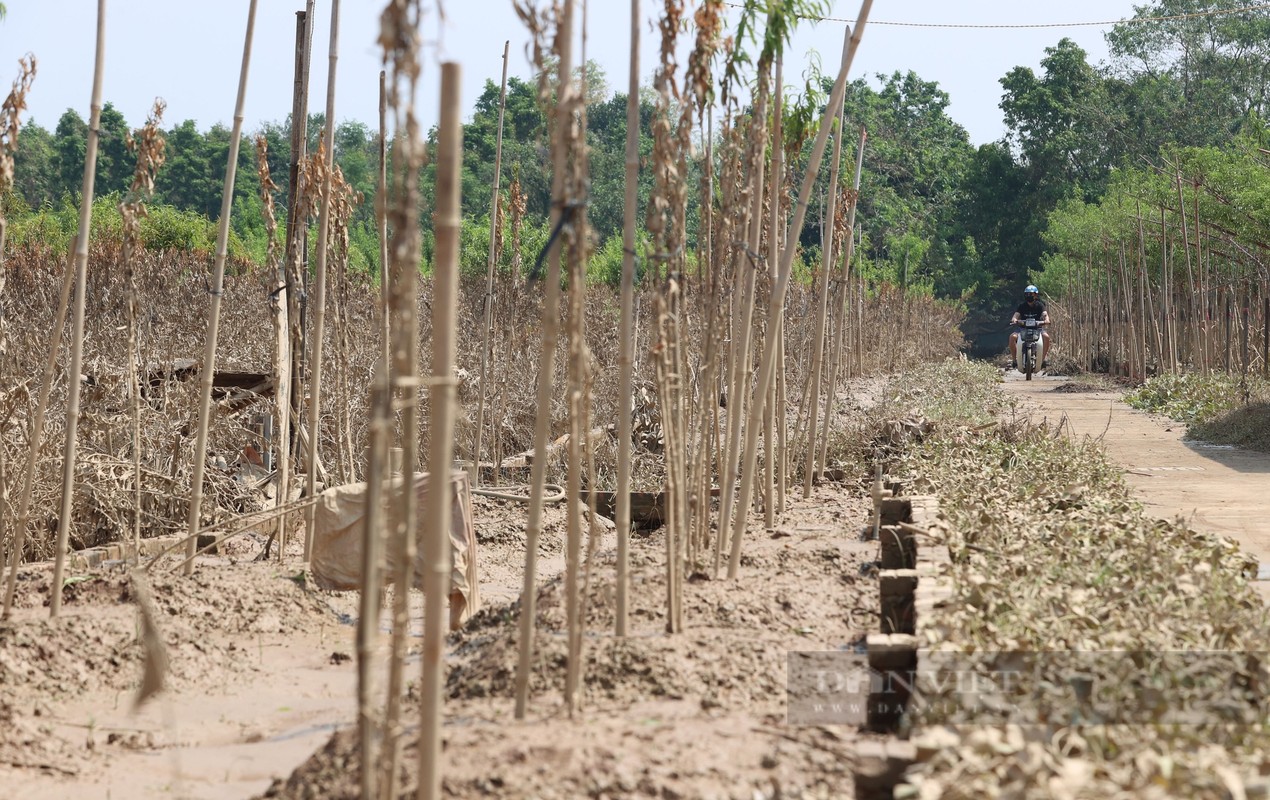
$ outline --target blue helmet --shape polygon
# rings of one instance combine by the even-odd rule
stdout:
[[[1024,295],[1039,295],[1039,289],[1034,285],[1029,285],[1025,288]]]

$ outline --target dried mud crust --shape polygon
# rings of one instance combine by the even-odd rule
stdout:
[[[64,588],[62,618],[53,622],[46,612],[51,572],[23,572],[12,620],[0,624],[0,765],[71,773],[78,772],[77,759],[90,756],[80,742],[73,746],[58,740],[47,722],[58,704],[95,692],[116,692],[125,704],[140,682],[143,656],[132,580],[122,566],[86,575],[73,575]],[[339,625],[325,596],[305,589],[298,569],[281,569],[275,564],[241,564],[204,567],[188,578],[158,573],[150,576],[160,632],[167,646],[169,661],[166,686],[172,690],[246,680],[256,668],[255,644],[260,636],[276,636]]]
[[[861,576],[860,564],[876,558],[876,545],[857,541],[867,508],[862,498],[845,498],[839,485],[819,487],[808,504],[794,503],[776,531],[765,531],[760,519],[751,518],[740,580],[711,580],[699,574],[686,581],[683,633],[666,636],[663,532],[632,540],[631,636],[614,638],[614,553],[599,552],[586,597],[585,675],[580,692],[581,708],[571,721],[561,703],[566,656],[563,582],[557,577],[543,584],[538,594],[536,648],[528,720],[515,722],[512,712],[520,610],[516,602],[489,605],[450,641],[446,687],[445,792],[449,797],[564,798],[587,797],[851,797],[851,729],[788,727],[785,718],[786,651],[837,649],[857,641],[876,621],[866,609],[877,609],[877,582]],[[355,733],[339,732],[305,764],[263,796],[274,798],[356,798],[360,765]],[[413,791],[414,752],[407,751],[405,791]]]

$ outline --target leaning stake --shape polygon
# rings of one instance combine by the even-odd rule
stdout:
[[[68,373],[68,390],[61,505],[58,524],[55,567],[50,604],[50,616],[56,618],[60,611],[73,496],[83,348],[87,255],[90,230],[101,103],[105,29],[105,0],[98,0],[96,51],[90,121],[87,140],[78,234],[76,246],[73,330],[71,345],[71,360]],[[13,579],[16,579],[16,563]]]
[[[310,366],[310,393],[308,411],[308,451],[306,485],[306,497],[315,497],[318,466],[320,459],[320,405],[325,314],[326,272],[332,189],[331,183],[334,169],[335,92],[340,0],[332,0],[329,49],[329,66],[325,118],[325,163],[323,173],[322,199],[316,248],[315,284],[314,303],[315,307]],[[309,506],[306,519],[304,560],[308,561],[311,554],[317,507]]]
[[[525,719],[534,641],[534,625],[536,613],[536,564],[538,543],[542,529],[547,452],[551,431],[551,399],[559,325],[561,245],[560,237],[551,240],[548,256],[548,270],[544,285],[543,334],[540,370],[538,378],[534,457],[531,472],[530,506],[526,531],[526,557],[520,609],[518,662],[515,683],[515,719]],[[558,87],[557,108],[572,109],[572,95],[576,89],[572,80],[572,38],[573,0],[564,0],[558,23]],[[563,202],[564,182],[567,165],[567,142],[562,129],[563,121],[556,124],[551,224],[553,230],[567,212]]]
[[[187,558],[183,574],[192,575],[197,547],[208,435],[210,425],[211,395],[215,366],[215,359],[233,193],[244,112],[246,84],[248,76],[257,0],[250,0],[234,120],[229,147],[212,280],[209,314],[201,376],[199,421],[192,471],[188,524]]]
[[[827,222],[823,229],[828,231],[828,235],[824,237],[822,262],[816,320],[814,330],[815,342],[811,370],[811,387],[803,403],[808,404],[809,424],[804,476],[803,498],[810,498],[815,477],[817,423],[821,382],[821,369],[825,351],[826,323],[830,282],[829,276],[833,266],[833,248],[843,128],[842,109],[838,113],[825,216]],[[831,384],[828,389],[831,395],[835,388]]]
[[[820,123],[788,231],[802,231],[811,190],[820,165],[831,128],[830,121],[836,117],[844,96],[847,76],[873,1],[864,0],[854,35],[848,30],[840,71],[833,87],[829,104]],[[745,433],[745,449],[742,460],[741,487],[737,507],[743,511],[751,500],[759,427],[762,423],[762,407],[761,398],[765,397],[772,382],[778,343],[769,325],[769,334],[764,345],[757,383]],[[775,318],[782,310],[796,248],[789,246],[783,252],[769,304],[769,318]],[[739,572],[742,544],[747,521],[745,513],[738,513],[733,525],[728,577],[735,578]]]
[[[493,300],[497,234],[499,227],[498,211],[501,176],[501,161],[507,86],[509,41],[505,41],[499,107],[499,112],[490,213],[490,238],[487,262],[487,280],[484,304],[481,351],[481,364],[475,432],[475,442],[473,447],[471,473],[473,485],[479,485],[479,474],[490,348],[490,337],[492,332]]]

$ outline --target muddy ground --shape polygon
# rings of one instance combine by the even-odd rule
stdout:
[[[475,503],[485,609],[447,647],[446,789],[455,797],[850,797],[852,732],[843,728],[792,728],[785,724],[784,670],[786,650],[848,648],[876,625],[877,587],[864,564],[876,558],[876,545],[858,541],[868,507],[858,487],[826,483],[806,503],[796,498],[776,531],[765,531],[761,514],[752,515],[739,582],[695,576],[685,590],[684,633],[664,635],[664,539],[659,531],[633,540],[631,636],[612,637],[614,540],[609,528],[601,540],[590,592],[582,709],[571,720],[562,712],[564,507],[549,508],[540,554],[539,654],[528,721],[512,721],[511,680],[515,662],[515,626],[524,550],[524,505],[478,497]],[[352,727],[355,710],[354,635],[358,595],[318,591],[306,582],[301,562],[255,563],[261,540],[245,537],[217,556],[205,558],[190,580],[157,569],[151,580],[171,661],[167,691],[136,713],[131,709],[143,662],[134,593],[123,564],[70,577],[62,621],[47,621],[48,569],[25,570],[13,620],[0,630],[0,795],[7,798],[131,798],[354,797],[357,791]],[[412,628],[420,628],[421,599],[414,596]]]

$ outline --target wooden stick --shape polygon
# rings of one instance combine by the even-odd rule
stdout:
[[[424,154],[413,103],[421,70],[418,58],[419,41],[408,2],[394,2],[385,8],[384,15],[394,36],[384,42],[385,60],[391,70],[388,81],[389,101],[395,112],[392,189],[387,207],[391,232],[391,281],[393,289],[390,308],[393,406],[399,410],[402,448],[390,448],[390,465],[399,460],[402,490],[397,514],[393,516],[397,566],[394,582],[392,635],[381,761],[380,800],[398,800],[402,735],[399,723],[403,698],[404,666],[409,636],[409,592],[415,581],[417,498],[413,488],[419,449],[419,325],[418,321],[421,233],[418,221],[420,171]]]
[[[377,225],[380,242],[381,322],[381,331],[382,341],[381,360],[386,382],[391,365],[391,350],[390,346],[391,328],[390,317],[391,275],[388,265],[388,246],[387,213],[386,209],[388,185],[387,178],[387,128],[386,109],[387,105],[386,70],[381,70],[379,76],[379,124],[378,145],[379,171],[376,204]]]
[[[67,554],[73,499],[79,413],[85,313],[86,273],[99,134],[105,38],[105,0],[98,0],[95,62],[89,127],[88,131],[75,259],[75,294],[70,364],[68,370],[68,400],[63,458],[62,493],[58,526],[54,573],[50,602],[50,616],[55,619],[60,613],[65,565]]]
[[[427,496],[429,501],[424,518],[424,554],[423,577],[425,599],[420,711],[419,767],[418,800],[435,800],[441,796],[441,759],[442,653],[445,642],[450,574],[451,462],[454,451],[453,432],[456,385],[453,377],[456,347],[456,311],[458,303],[458,266],[462,138],[459,63],[448,62],[441,64],[441,106],[438,129],[433,314],[432,337],[432,385],[430,389],[430,429]]]
[[[14,541],[9,560],[10,573],[5,592],[3,619],[9,619],[16,588],[17,573],[25,543],[25,535],[28,522],[36,464],[43,439],[45,418],[69,305],[74,274],[69,257],[63,269],[63,282],[40,390],[31,427],[23,485],[19,500],[19,508],[14,535]]]
[[[310,355],[310,380],[308,413],[309,453],[306,477],[306,494],[311,497],[316,495],[317,472],[321,454],[321,439],[320,422],[326,289],[326,273],[334,159],[336,65],[338,56],[339,0],[332,0],[329,51],[329,64],[324,132],[325,156],[324,182],[316,248],[315,284],[314,299],[315,310]],[[307,512],[304,558],[307,562],[311,555],[316,515],[316,506]]]
[[[496,247],[499,225],[498,215],[501,174],[501,162],[508,67],[509,41],[505,41],[502,59],[503,63],[499,105],[499,118],[496,139],[494,174],[489,217],[490,223],[490,238],[487,262],[487,278],[482,327],[481,362],[475,436],[470,474],[474,486],[479,485],[479,470],[486,398],[486,393],[492,326]]]
[[[846,236],[841,272],[841,304],[838,310],[839,330],[835,345],[835,351],[830,371],[823,426],[820,442],[819,462],[822,476],[827,466],[827,451],[834,406],[836,399],[839,371],[844,358],[848,356],[844,351],[851,307],[851,274],[850,267],[855,248],[854,227],[861,179],[863,155],[867,136],[866,129],[861,125],[856,155],[856,162],[852,193],[848,197],[848,208]]]
[[[616,636],[626,636],[629,611],[629,550],[631,515],[630,504],[633,370],[634,354],[634,316],[635,244],[639,157],[639,76],[640,0],[631,0],[630,61],[627,109],[627,132],[625,156],[625,192],[620,312],[619,396],[616,525],[617,547]]]
[[[727,441],[725,449],[725,473],[721,486],[720,513],[714,556],[714,574],[719,574],[727,528],[730,524],[735,500],[733,490],[738,474],[742,427],[749,394],[751,325],[754,302],[755,275],[758,265],[754,262],[759,246],[762,223],[762,200],[766,162],[760,142],[764,141],[767,96],[769,91],[765,75],[760,75],[755,111],[751,119],[751,129],[753,190],[749,234],[746,248],[738,249],[735,273],[739,314],[733,316],[732,339],[732,362],[729,369],[729,379]],[[746,518],[748,498],[736,506],[736,515],[742,519]],[[754,423],[756,429],[762,420]],[[763,405],[759,402],[760,416]]]
[[[377,717],[374,688],[375,658],[379,639],[382,581],[382,553],[385,536],[384,481],[389,476],[387,448],[393,413],[389,364],[380,362],[371,395],[371,418],[367,465],[367,502],[363,535],[362,581],[357,632],[358,660],[358,718],[361,765],[361,797],[374,799],[378,797],[378,743],[382,735]],[[385,74],[381,70],[381,113]]]
[[[770,182],[768,237],[768,265],[778,264],[781,244],[780,225],[784,184],[783,145],[783,59],[778,55],[776,59],[773,98],[773,129],[771,142],[772,160]],[[764,511],[766,528],[775,528],[776,494],[774,484],[776,477],[775,463],[777,459],[776,412],[777,388],[774,381],[760,401],[765,405],[763,422],[764,450]],[[769,336],[780,338],[780,316],[769,316],[766,322]],[[768,271],[769,288],[774,285],[775,275]]]
[[[309,60],[312,40],[314,0],[307,0],[305,12],[297,12],[296,44],[291,127],[291,159],[289,169],[288,216],[283,270],[287,311],[288,339],[285,355],[287,362],[283,369],[289,374],[283,401],[287,406],[287,426],[280,430],[278,489],[279,502],[285,504],[290,498],[293,458],[300,449],[298,421],[300,417],[300,386],[302,381],[304,296],[305,274],[300,269],[307,256],[307,228],[300,177],[300,165],[307,153],[307,98],[309,74]],[[278,522],[278,561],[283,561],[288,543],[289,520],[285,514]],[[277,391],[282,394],[283,388],[280,384]]]
[[[836,122],[833,155],[830,167],[829,191],[825,210],[828,235],[822,238],[822,262],[816,320],[813,334],[815,341],[810,374],[811,382],[808,396],[804,398],[809,413],[807,450],[804,467],[803,498],[809,500],[816,476],[817,430],[822,363],[824,359],[829,290],[830,286],[829,276],[833,266],[833,249],[839,174],[841,159],[841,147],[844,130],[844,110],[840,109]],[[834,385],[830,383],[827,390],[831,396],[834,391]]]
[[[848,73],[873,1],[864,0],[854,35],[848,31],[848,40],[844,42],[843,56],[839,74],[834,84],[828,107],[821,121],[788,231],[795,232],[800,231],[804,222],[809,198],[824,152],[831,127],[829,121],[836,117],[843,101]],[[754,466],[757,453],[758,429],[761,424],[761,403],[757,402],[750,408],[750,420],[745,433],[745,449],[742,460],[741,486],[738,507],[739,512],[748,506],[753,488]],[[781,315],[796,248],[788,246],[783,252],[769,306],[769,319]],[[777,341],[770,334],[765,342],[755,394],[756,400],[765,396],[772,382],[777,352]],[[739,572],[742,545],[746,524],[745,513],[738,513],[734,519],[728,577],[735,578]]]
[[[190,539],[186,556],[192,558],[197,548],[197,536],[201,523],[201,508],[208,435],[211,418],[211,394],[215,369],[215,360],[229,228],[240,138],[244,112],[246,85],[249,68],[257,0],[250,1],[234,121],[231,136],[222,200],[221,213],[213,271],[210,305],[200,385],[200,415],[192,471],[188,526]],[[194,563],[190,559],[183,570],[187,576],[193,573]]]
[[[530,669],[532,665],[536,608],[536,564],[538,544],[542,529],[543,497],[546,474],[547,451],[551,435],[551,398],[559,324],[561,243],[558,236],[549,247],[543,314],[543,337],[537,396],[537,416],[535,426],[535,455],[531,471],[531,493],[526,535],[526,558],[520,610],[518,663],[515,684],[515,719],[524,719],[527,708]],[[558,87],[557,110],[572,108],[572,94],[576,91],[572,81],[572,60],[573,0],[564,0],[559,19]],[[560,124],[556,124],[551,227],[558,225],[563,215],[572,212],[564,207],[563,193],[568,154]]]

